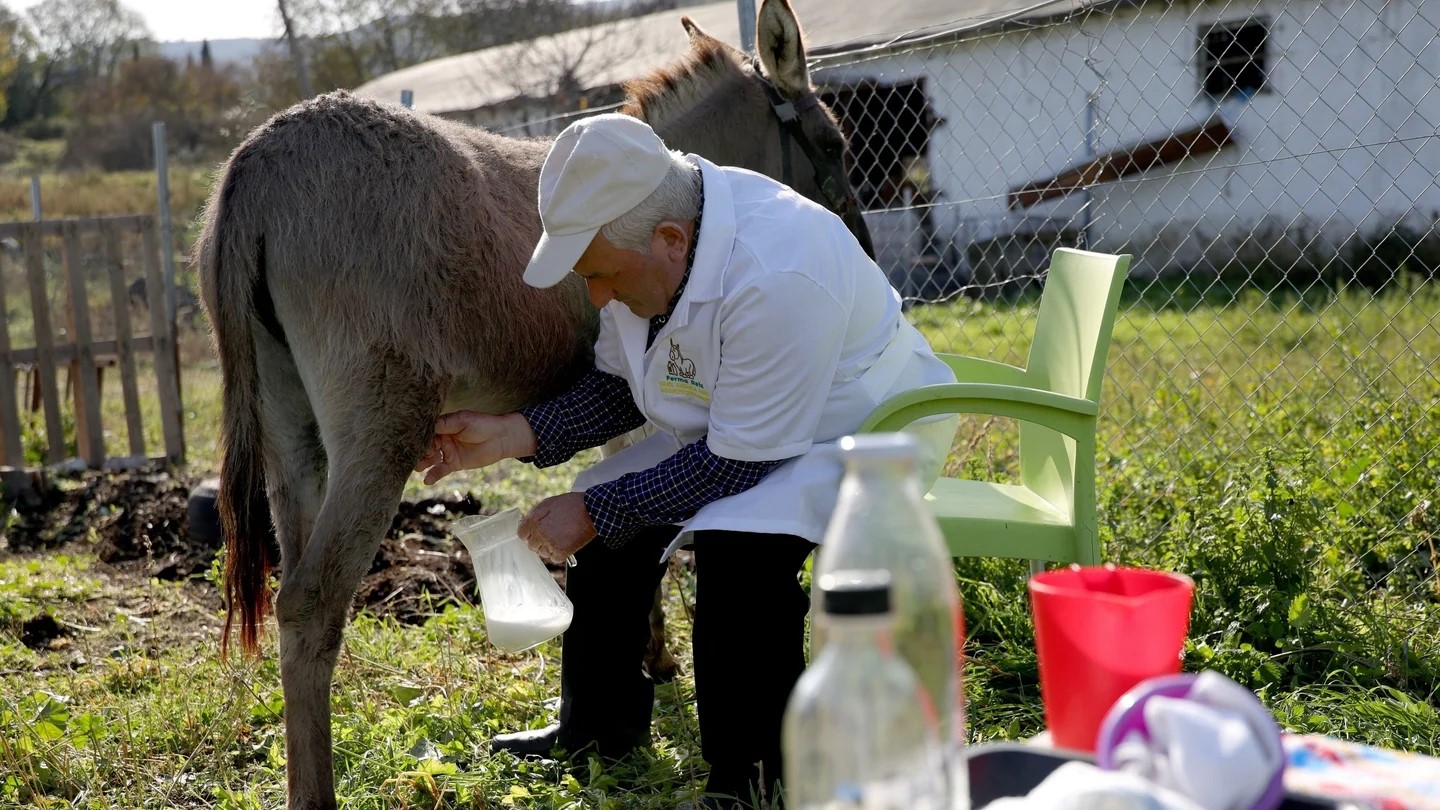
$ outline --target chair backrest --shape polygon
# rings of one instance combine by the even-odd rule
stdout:
[[[1131,256],[1102,254],[1060,247],[1054,253],[1047,277],[1026,370],[1031,386],[1098,403],[1119,295],[1128,272]],[[1022,422],[1020,454],[1022,482],[1053,505],[1068,512],[1074,507],[1076,475],[1076,449],[1074,439],[1037,425]]]

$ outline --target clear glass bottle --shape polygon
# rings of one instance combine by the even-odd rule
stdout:
[[[791,810],[944,810],[947,806],[945,773],[937,721],[924,688],[894,647],[888,571],[839,571],[820,577],[818,589],[829,624],[829,643],[796,684],[786,709],[783,728],[785,806]]]
[[[890,572],[895,642],[898,650],[926,689],[937,717],[946,763],[950,810],[968,809],[968,773],[964,756],[965,716],[962,681],[963,617],[952,559],[935,520],[925,505],[916,472],[919,446],[915,437],[905,432],[844,437],[838,444],[846,468],[835,509],[813,566],[814,580],[834,571],[882,569]],[[812,609],[811,643],[812,659],[819,657],[829,640],[831,617]]]

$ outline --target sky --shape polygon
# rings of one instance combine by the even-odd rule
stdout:
[[[121,4],[141,14],[156,41],[244,38],[273,38],[279,35],[281,26],[275,0],[121,0]],[[28,8],[41,0],[7,0],[11,7]]]
[[[141,15],[157,41],[242,38],[272,38],[278,35],[280,28],[276,3],[272,0],[121,0],[122,4]],[[41,0],[11,0],[7,5],[24,9],[36,4]]]

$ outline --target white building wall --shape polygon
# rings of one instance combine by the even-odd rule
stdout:
[[[972,40],[825,69],[818,75],[828,83],[866,78],[899,81],[926,75],[931,106],[948,122],[932,136],[931,175],[944,193],[945,215],[961,241],[1022,228],[1021,217],[1041,215],[1078,229],[1084,193],[1014,212],[1007,207],[1009,190],[1086,160],[1087,96],[1095,94],[1094,150],[1099,154],[1187,129],[1218,113],[1233,125],[1235,145],[1095,188],[1091,236],[1097,249],[1139,251],[1139,272],[1219,258],[1247,234],[1285,232],[1337,243],[1356,232],[1386,227],[1405,217],[1429,223],[1440,214],[1440,36],[1440,2],[1433,0],[1253,0],[1246,2],[1156,5],[1116,14],[1096,14],[1083,22],[989,34]],[[1270,19],[1267,87],[1248,101],[1230,100],[1219,105],[1202,91],[1197,52],[1200,33],[1215,23],[1242,22],[1253,15]]]

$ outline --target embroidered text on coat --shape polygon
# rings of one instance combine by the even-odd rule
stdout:
[[[697,372],[695,362],[684,356],[678,344],[671,338],[665,377],[659,383],[659,390],[664,394],[680,395],[693,397],[707,403],[710,401],[710,395],[703,383],[696,381]]]

